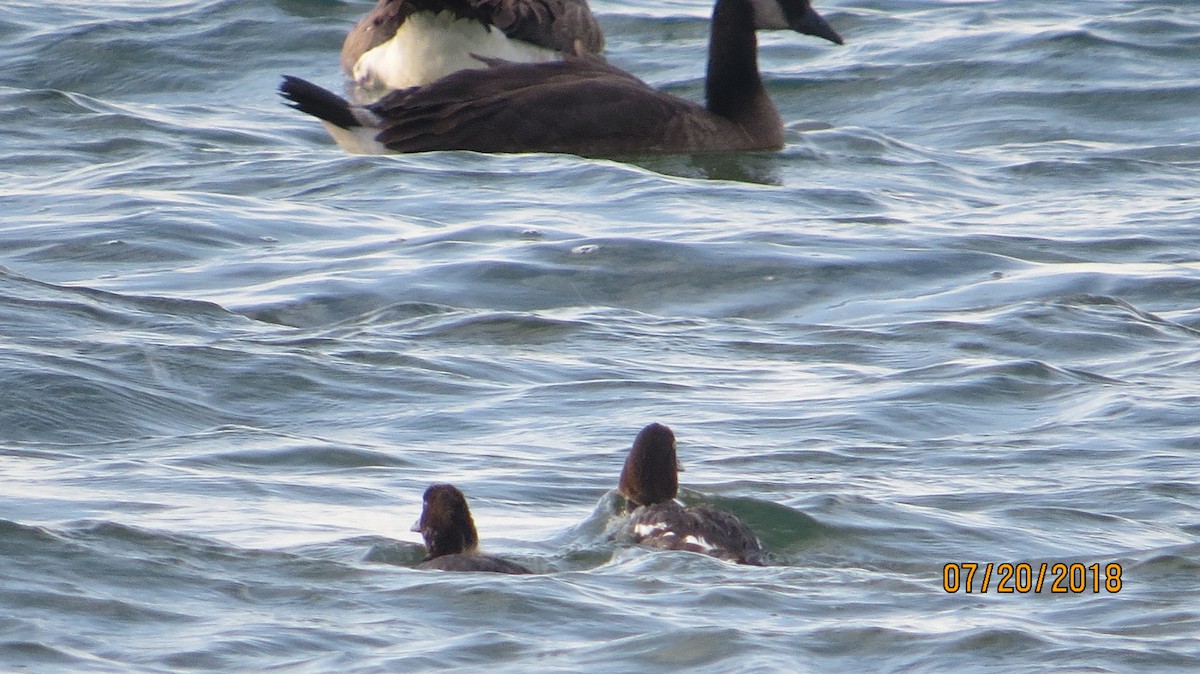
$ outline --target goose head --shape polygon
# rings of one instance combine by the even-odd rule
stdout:
[[[840,45],[843,44],[843,39],[812,7],[808,0],[749,0],[753,9],[756,29],[765,30],[778,30],[789,29],[799,33],[820,37]]]

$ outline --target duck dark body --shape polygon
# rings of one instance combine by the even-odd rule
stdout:
[[[465,572],[488,572],[512,574],[532,574],[531,570],[519,564],[503,558],[488,554],[475,552],[440,556],[432,559],[428,559],[418,564],[415,568],[425,570],[435,570]]]
[[[706,504],[683,506],[672,501],[637,508],[631,515],[628,526],[634,541],[639,544],[666,550],[683,550],[707,554],[716,558],[748,565],[764,566],[766,553],[757,537],[749,527],[732,514]]]

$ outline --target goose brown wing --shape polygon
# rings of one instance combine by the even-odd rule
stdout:
[[[600,27],[585,0],[463,0],[485,15],[486,19],[510,37],[569,54],[577,55],[598,54],[604,49],[604,39]]]
[[[428,86],[395,91],[368,108],[383,120],[377,139],[391,150],[403,152],[454,149],[488,152],[565,152],[588,155],[601,155],[668,152],[685,148],[689,137],[718,133],[721,122],[697,104],[656,91],[628,73],[591,58],[568,58],[561,62],[518,64],[488,59],[489,69],[461,71]]]

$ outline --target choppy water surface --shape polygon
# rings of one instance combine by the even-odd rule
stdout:
[[[1200,114],[1200,18],[1191,2],[826,0],[817,6],[848,41],[844,48],[788,33],[762,36],[762,69],[790,131],[782,153],[619,162],[550,155],[348,157],[309,119],[282,106],[273,91],[283,72],[340,87],[336,50],[367,2],[16,2],[0,9],[0,667],[28,671],[413,671],[436,668],[508,671],[1022,671],[1053,666],[1078,671],[1194,671],[1200,664]],[[688,498],[718,503],[752,523],[778,564],[749,569],[690,554],[617,548],[603,535],[623,454],[639,427],[657,419],[677,431]],[[679,95],[700,96],[709,6],[700,0],[596,2],[614,62]],[[428,482],[453,481],[469,495],[485,546],[545,572],[530,578],[411,571],[421,553],[409,528]],[[1000,594],[943,590],[946,562],[1121,565],[1120,591]]]

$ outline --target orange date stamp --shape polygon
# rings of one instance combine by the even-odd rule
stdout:
[[[1023,594],[1048,592],[1054,594],[1119,593],[1123,586],[1122,568],[1119,563],[1093,564],[1052,562],[1030,563],[1002,563],[950,562],[943,566],[943,589],[948,593],[987,593],[991,591],[1002,594],[1017,593]]]

